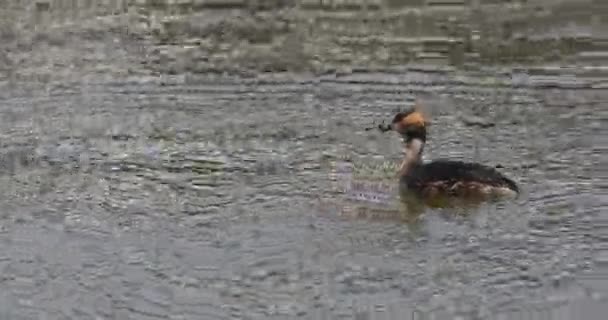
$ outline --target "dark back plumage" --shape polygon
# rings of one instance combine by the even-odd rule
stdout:
[[[494,168],[477,163],[473,163],[450,160],[437,160],[427,164],[418,164],[403,178],[408,187],[412,189],[420,189],[428,185],[435,183],[441,183],[448,187],[457,183],[478,183],[495,187],[504,187],[519,193],[519,190],[515,182],[503,175]]]

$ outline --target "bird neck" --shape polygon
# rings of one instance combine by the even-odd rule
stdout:
[[[404,176],[408,174],[415,165],[421,163],[422,159],[422,155],[424,147],[424,141],[418,138],[414,138],[406,142],[405,147],[405,155],[400,166],[399,171],[399,176]]]

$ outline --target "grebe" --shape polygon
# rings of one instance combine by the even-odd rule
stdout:
[[[389,126],[380,125],[379,129],[383,131],[396,131],[403,137],[405,145],[405,156],[399,168],[398,175],[400,179],[400,187],[423,199],[426,204],[436,204],[442,200],[456,199],[471,200],[483,200],[510,197],[515,197],[520,193],[516,183],[499,172],[495,168],[477,163],[472,163],[453,160],[436,160],[429,163],[422,163],[422,155],[426,140],[427,134],[426,130],[427,122],[421,112],[413,108],[408,111],[397,113]]]

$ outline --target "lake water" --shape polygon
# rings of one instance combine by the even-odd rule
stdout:
[[[201,78],[169,84],[137,82],[66,85],[43,92],[5,92],[0,104],[2,172],[0,176],[0,319],[505,319],[604,319],[608,285],[605,275],[608,258],[604,253],[606,198],[600,191],[606,184],[601,172],[603,133],[601,124],[606,118],[608,93],[584,83],[575,88],[488,83],[488,78],[449,74],[375,74],[312,78],[280,76],[270,79]],[[357,164],[398,161],[401,151],[398,136],[363,130],[374,121],[389,120],[396,110],[408,108],[418,98],[432,118],[425,159],[450,158],[503,166],[500,170],[518,182],[523,193],[516,201],[484,205],[461,216],[448,209],[427,210],[414,224],[397,219],[375,219],[373,215],[343,214],[354,207],[383,207],[392,197],[353,200],[339,190],[344,180],[335,180],[335,165],[350,157]]]

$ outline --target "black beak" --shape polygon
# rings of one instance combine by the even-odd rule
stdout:
[[[385,132],[393,130],[393,126],[390,124],[385,124],[384,121],[382,123],[376,126],[372,126],[364,129],[367,131],[371,130],[376,129],[380,130],[381,132]]]
[[[393,130],[393,126],[390,124],[386,125],[383,123],[378,125],[378,129],[382,132],[385,132]]]

